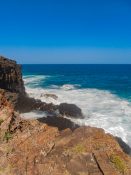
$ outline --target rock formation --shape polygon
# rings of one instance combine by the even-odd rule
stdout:
[[[3,89],[7,90],[11,92],[20,93],[22,94],[25,93],[24,85],[23,83],[21,70],[21,66],[17,64],[16,63],[15,61],[4,58],[5,57],[0,56],[0,88]]]
[[[65,115],[70,117],[71,116],[75,118],[83,118],[83,116],[82,112],[80,108],[74,104],[61,103],[58,108],[61,115]]]

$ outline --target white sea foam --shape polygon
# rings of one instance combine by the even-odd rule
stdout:
[[[25,75],[27,76],[23,76],[23,78],[25,86],[28,85],[32,86],[33,85],[39,85],[40,82],[45,80],[45,79],[49,77],[50,76],[39,75],[35,76],[37,75]]]
[[[47,113],[42,111],[31,111],[33,112],[24,113],[20,114],[20,117],[26,119],[36,119],[40,118],[47,117]]]
[[[74,85],[70,84],[66,84],[61,86],[60,85],[60,89],[67,90],[72,90],[77,88],[81,86],[77,84]]]
[[[34,88],[35,89],[26,86],[26,90],[27,92],[30,96],[48,103],[53,102],[51,103],[58,104],[63,103],[65,102],[75,104],[79,106],[82,110],[83,113],[85,117],[84,119],[71,119],[75,122],[81,125],[88,125],[97,127],[105,129],[105,131],[110,133],[116,136],[120,137],[127,143],[131,146],[131,103],[112,94],[108,91],[101,90],[95,89],[81,89],[71,88],[70,90],[67,88],[59,88],[54,89],[54,88],[50,89]],[[42,95],[47,93],[54,94],[58,96],[58,99],[56,100],[52,98],[46,98],[46,97]]]

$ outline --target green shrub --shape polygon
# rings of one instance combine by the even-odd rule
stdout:
[[[11,139],[12,137],[12,136],[10,132],[8,130],[6,133],[5,131],[4,140],[6,140],[8,143],[9,139]]]

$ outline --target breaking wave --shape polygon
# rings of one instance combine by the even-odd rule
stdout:
[[[23,76],[23,78],[25,86],[34,87],[36,87],[40,85],[40,83],[47,79],[49,76],[39,75],[35,76],[37,75],[25,75],[27,76]]]
[[[102,128],[107,132],[112,134],[115,136],[121,137],[125,142],[131,146],[131,102],[128,101],[124,99],[122,99],[108,91],[95,89],[87,89],[89,88],[81,89],[80,90],[79,85],[71,85],[55,86],[48,88],[34,88],[28,85],[31,83],[35,83],[33,82],[40,83],[37,81],[41,81],[41,77],[34,78],[34,81],[31,76],[30,78],[24,77],[25,87],[26,85],[26,91],[29,95],[30,96],[35,98],[36,99],[41,99],[43,102],[50,103],[58,104],[66,102],[67,103],[75,104],[81,108],[84,115],[84,119],[70,119],[72,120],[76,123],[80,125],[88,125],[96,127]],[[54,94],[59,98],[55,98],[55,99],[50,96],[48,97],[43,94]]]

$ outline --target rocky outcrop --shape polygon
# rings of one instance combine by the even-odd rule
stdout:
[[[1,56],[0,57],[0,88],[3,89],[7,90],[11,92],[19,93],[24,94],[25,92],[24,86],[22,78],[21,70],[21,66],[16,63],[15,61],[7,59]]]

